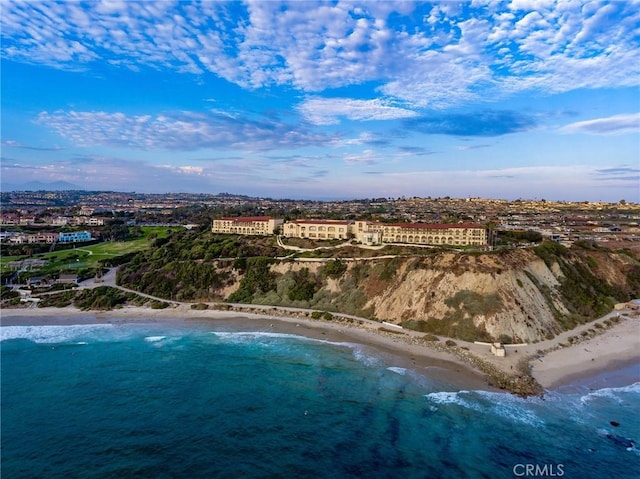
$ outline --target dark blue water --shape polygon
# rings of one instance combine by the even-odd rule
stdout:
[[[327,477],[420,478],[535,477],[601,478],[639,477],[640,452],[623,441],[629,438],[640,444],[640,384],[624,387],[548,394],[545,398],[521,399],[507,394],[476,391],[447,392],[448,384],[431,379],[426,370],[416,372],[397,367],[361,345],[333,343],[274,333],[214,332],[213,328],[157,325],[88,325],[80,326],[3,327],[1,349],[2,391],[1,470],[3,478],[182,478]]]

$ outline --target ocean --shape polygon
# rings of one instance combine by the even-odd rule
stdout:
[[[515,477],[636,478],[640,475],[640,428],[640,383],[614,388],[591,389],[580,384],[536,398],[523,399],[506,393],[455,389],[440,375],[434,380],[429,368],[414,370],[399,366],[392,356],[379,354],[375,349],[355,343],[329,341],[267,331],[240,331],[203,324],[129,324],[50,326],[5,326],[1,328],[1,478],[444,478],[511,478]]]

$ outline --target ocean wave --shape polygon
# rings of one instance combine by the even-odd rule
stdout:
[[[483,400],[484,406],[487,410],[501,417],[510,419],[515,422],[523,423],[535,427],[543,427],[546,423],[531,408],[542,404],[542,399],[535,397],[524,398],[508,393],[485,391],[474,391],[474,394]]]
[[[393,367],[387,367],[386,369],[400,375],[406,375],[408,369],[400,367],[395,367],[391,366]]]
[[[324,344],[337,347],[343,347],[351,349],[354,358],[358,361],[369,367],[380,367],[382,360],[374,354],[368,352],[366,346],[358,343],[329,341],[324,339],[311,338],[306,336],[286,333],[280,333],[264,331],[239,332],[215,331],[210,333],[222,341],[237,343],[249,343],[269,346],[273,344],[270,340],[290,340],[298,342],[302,342]]]
[[[603,398],[610,399],[619,403],[623,402],[623,398],[619,395],[627,393],[633,393],[637,394],[640,393],[640,382],[638,382],[633,384],[620,387],[598,389],[580,397],[580,402],[583,404],[587,404],[588,402],[597,398]]]
[[[144,340],[147,342],[153,343],[161,341],[167,338],[165,337],[167,336],[149,336],[144,338]]]
[[[451,392],[445,391],[440,391],[427,394],[425,396],[428,400],[437,404],[445,405],[446,404],[453,404],[461,406],[472,409],[478,409],[478,406],[471,403],[462,398],[461,394],[470,392],[468,391]]]
[[[506,418],[516,422],[526,424],[535,427],[543,427],[546,423],[530,408],[539,400],[531,398],[524,399],[513,395],[509,393],[501,393],[477,390],[471,391],[464,390],[457,392],[446,392],[446,391],[430,393],[425,396],[428,400],[437,404],[453,404],[480,412],[493,414],[501,418]]]
[[[281,339],[292,340],[302,342],[308,342],[326,344],[334,346],[353,348],[359,346],[357,343],[331,341],[322,339],[312,338],[300,335],[285,333],[280,333],[260,331],[248,332],[221,332],[215,331],[210,333],[221,339],[231,342],[253,342],[271,339]]]
[[[25,339],[37,343],[63,343],[74,342],[78,344],[86,343],[86,341],[77,341],[81,338],[84,339],[88,337],[95,338],[97,333],[103,333],[107,331],[113,331],[113,325],[109,324],[92,324],[88,325],[52,325],[30,326],[5,326],[0,328],[0,341],[4,341],[14,339]]]
[[[379,367],[381,363],[381,359],[375,355],[371,354],[366,351],[364,346],[356,344],[351,344],[350,346],[352,349],[354,358],[368,367]]]

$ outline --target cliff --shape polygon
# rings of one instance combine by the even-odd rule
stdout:
[[[468,340],[534,341],[551,338],[560,332],[600,316],[612,309],[614,304],[640,296],[640,260],[628,250],[614,252],[584,244],[568,249],[556,243],[545,243],[535,248],[486,253],[435,251],[425,256],[318,261],[280,260],[264,257],[253,257],[232,261],[193,258],[193,248],[183,250],[191,252],[188,260],[180,258],[180,248],[172,247],[173,253],[153,250],[134,260],[119,275],[119,283],[146,293],[185,301],[222,300],[233,302],[308,308],[324,311],[334,311],[367,317],[430,333]]]
[[[333,263],[283,262],[268,265],[271,284],[267,288],[254,290],[249,301],[261,304],[286,305],[356,314],[431,333],[468,340],[486,340],[499,339],[505,342],[528,342],[551,338],[559,333],[610,311],[615,303],[640,296],[640,265],[633,256],[606,251],[568,250],[553,246],[538,246],[539,250],[513,250],[497,254],[473,254],[442,252],[425,257],[350,261],[341,261],[343,271],[338,274],[328,275],[325,269]],[[249,299],[232,294],[228,299],[232,301]],[[241,281],[229,291],[238,291],[244,286]]]

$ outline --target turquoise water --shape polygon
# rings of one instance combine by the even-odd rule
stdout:
[[[358,344],[329,342],[278,333],[218,331],[206,326],[130,325],[10,326],[1,328],[2,404],[2,478],[192,478],[323,477],[424,478],[531,477],[628,478],[640,476],[640,452],[623,441],[630,439],[640,444],[640,385],[594,390],[574,388],[568,393],[549,393],[543,398],[521,399],[508,394],[473,391],[451,391],[448,383],[431,379],[428,369],[416,372],[395,366],[392,359]]]

